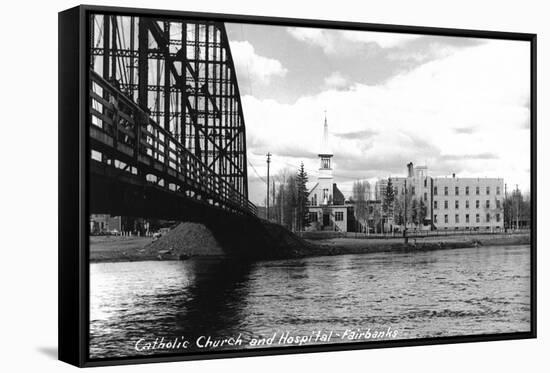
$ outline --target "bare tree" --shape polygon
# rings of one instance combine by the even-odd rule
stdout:
[[[370,198],[370,184],[366,181],[357,181],[353,183],[352,191],[355,216],[356,220],[362,225],[361,230],[365,227],[368,234],[368,224],[369,214],[367,206],[367,202]]]

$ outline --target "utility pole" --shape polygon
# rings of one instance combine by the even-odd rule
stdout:
[[[269,205],[270,193],[269,195],[270,189],[270,169],[271,155],[272,155],[269,151],[266,156],[267,156],[267,193],[266,204],[267,202],[266,211],[266,220],[269,220]]]

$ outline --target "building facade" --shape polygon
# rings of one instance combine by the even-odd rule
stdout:
[[[122,218],[119,216],[113,216],[105,214],[92,214],[89,221],[90,225],[90,234],[116,234],[122,232]]]
[[[345,205],[345,198],[334,182],[332,158],[333,158],[333,153],[330,146],[327,120],[325,116],[320,152],[318,154],[320,162],[318,181],[309,192],[308,197],[308,209],[309,225],[308,230],[325,230],[346,232],[348,221],[348,210],[349,206]]]
[[[461,178],[454,176],[447,178],[434,178],[433,193],[433,225],[439,229],[500,229],[504,227],[504,198],[503,179],[497,178]]]
[[[450,177],[430,177],[426,166],[414,167],[411,162],[407,166],[407,177],[390,177],[394,192],[394,199],[392,215],[392,223],[402,225],[404,222],[395,222],[396,210],[401,209],[401,215],[406,216],[407,227],[412,227],[422,229],[454,229],[459,230],[477,229],[504,229],[504,183],[502,178],[459,178],[454,174]],[[413,223],[411,216],[412,209],[416,209],[417,219]],[[387,198],[383,192],[382,199]],[[417,211],[421,209],[421,214]]]
[[[385,195],[388,182],[388,179],[380,179],[376,181],[374,191],[374,198],[375,200],[379,200],[381,201],[384,197]]]

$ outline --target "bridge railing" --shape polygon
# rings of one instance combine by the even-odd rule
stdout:
[[[220,176],[213,171],[190,151],[167,130],[154,121],[148,114],[116,87],[116,83],[107,81],[92,70],[90,72],[91,81],[90,98],[90,137],[102,150],[107,152],[120,163],[119,167],[135,174],[145,171],[149,181],[154,182],[161,180],[161,185],[175,191],[181,187],[185,190],[194,192],[194,196],[209,199],[241,211],[256,214],[256,207],[246,197]]]

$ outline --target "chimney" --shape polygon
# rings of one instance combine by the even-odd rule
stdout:
[[[414,175],[414,170],[413,163],[411,162],[407,164],[408,176],[410,178],[412,178]]]

